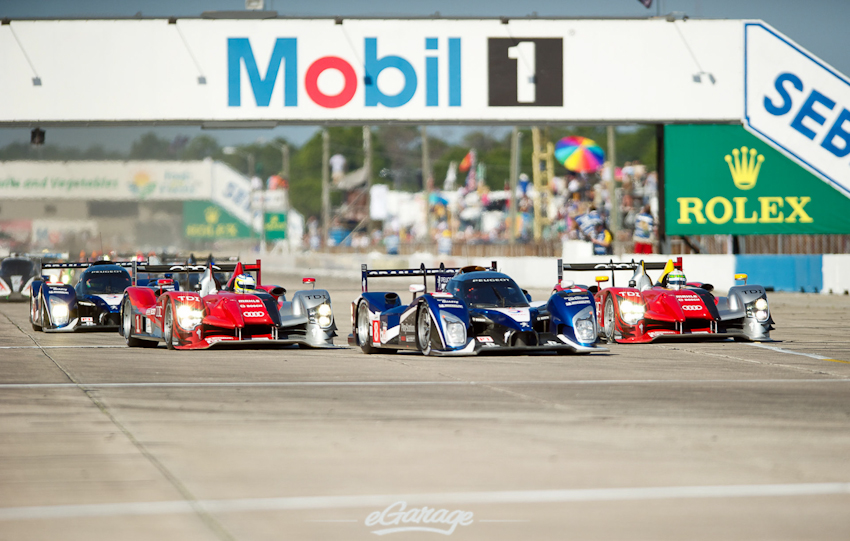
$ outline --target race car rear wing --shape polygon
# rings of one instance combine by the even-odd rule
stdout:
[[[137,285],[137,273],[163,274],[170,273],[201,274],[211,267],[214,272],[236,272],[237,266],[241,264],[242,269],[246,271],[255,271],[257,275],[256,279],[258,284],[262,284],[261,275],[261,262],[258,258],[254,264],[236,262],[204,264],[169,264],[151,265],[143,263],[132,262],[129,266],[133,268],[133,284]]]
[[[563,259],[558,259],[558,284],[560,285],[562,281],[564,271],[611,271],[611,286],[614,287],[615,283],[615,271],[634,271],[643,265],[645,270],[664,270],[668,262],[636,262],[633,260],[630,262],[615,262],[611,260],[607,263],[563,263]],[[682,270],[682,258],[679,257],[673,261],[674,268]]]
[[[461,268],[447,268],[442,262],[439,268],[426,268],[423,262],[418,269],[368,269],[366,264],[361,264],[361,282],[362,292],[368,292],[368,278],[408,277],[409,276],[422,276],[425,289],[427,293],[427,276],[434,276],[434,290],[438,292],[442,291],[449,279],[462,270]],[[491,262],[492,270],[496,271],[496,261]]]

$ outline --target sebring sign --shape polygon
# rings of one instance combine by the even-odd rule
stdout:
[[[744,27],[745,39],[745,124],[748,130],[764,139],[846,195],[850,196],[850,103],[850,81],[829,66],[795,43],[763,23],[746,23]]]

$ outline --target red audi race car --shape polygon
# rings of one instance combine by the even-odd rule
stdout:
[[[261,264],[258,259],[255,264],[161,265],[137,265],[134,269],[134,284],[125,290],[120,311],[120,332],[129,347],[155,347],[163,341],[168,349],[203,349],[222,346],[296,345],[317,348],[332,347],[337,328],[334,320],[330,294],[324,289],[299,290],[288,301],[284,287],[261,284]],[[180,285],[193,282],[184,276],[193,273],[202,274],[195,290],[181,290]],[[219,277],[228,272],[233,272],[226,284],[222,284]],[[316,284],[314,278],[304,278],[304,283]],[[141,273],[146,279],[137,278]]]
[[[556,290],[572,284],[563,280],[563,271],[583,271],[610,272],[611,286],[602,287],[609,279],[607,275],[596,276],[597,285],[589,287],[595,296],[600,334],[611,343],[647,343],[659,340],[689,339],[694,340],[729,339],[764,342],[770,340],[770,331],[774,329],[765,287],[747,284],[747,274],[736,274],[735,279],[744,283],[730,288],[727,296],[714,296],[712,284],[697,282],[688,282],[682,269],[682,257],[666,262],[652,262],[564,263],[558,259],[558,284]],[[615,275],[619,270],[632,273],[626,287],[616,287]],[[646,270],[661,270],[660,276],[653,283]]]

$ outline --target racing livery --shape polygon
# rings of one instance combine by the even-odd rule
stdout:
[[[744,281],[743,285],[732,286],[726,297],[715,297],[712,284],[697,282],[686,282],[682,268],[682,257],[664,263],[632,262],[619,263],[579,264],[564,263],[558,259],[558,288],[562,282],[564,271],[611,271],[611,287],[602,288],[601,284],[608,282],[608,276],[596,276],[597,285],[588,289],[594,290],[600,332],[609,342],[626,343],[646,343],[658,340],[685,339],[728,339],[759,341],[771,341],[769,333],[773,323],[764,286],[746,284],[747,274],[735,274],[736,280]],[[615,271],[627,271],[633,273],[626,287],[615,287]],[[662,270],[661,274],[654,284],[647,274],[646,270]]]
[[[67,270],[85,268],[74,286],[67,284],[36,279],[32,281],[31,290],[29,319],[34,330],[48,332],[72,332],[78,329],[114,330],[118,327],[120,302],[125,288],[131,285],[130,275],[125,267],[133,266],[132,262],[97,261],[93,263],[48,263],[42,265],[42,270],[53,269]]]
[[[121,303],[119,331],[129,347],[155,347],[163,341],[168,349],[204,349],[216,346],[235,346],[294,345],[314,347],[332,347],[337,328],[333,316],[330,295],[326,290],[317,289],[298,291],[288,301],[284,287],[261,284],[261,263],[258,259],[255,264],[157,265],[138,265],[135,270],[149,278],[138,281],[125,291]],[[187,274],[201,274],[196,290],[181,291],[178,283],[188,284]],[[218,277],[227,272],[233,273],[226,285],[222,285]],[[314,278],[305,278],[304,283],[315,283]],[[184,279],[174,279],[182,274]]]
[[[380,270],[361,267],[362,294],[351,305],[353,333],[347,338],[350,345],[358,346],[367,354],[380,351],[413,350],[428,355],[474,355],[482,353],[532,352],[549,351],[584,354],[605,349],[595,345],[598,333],[593,295],[585,289],[574,288],[556,293],[547,301],[531,303],[529,295],[508,276],[497,271],[494,261],[490,269],[474,266],[459,268],[431,268]],[[404,306],[398,294],[391,292],[369,292],[367,279],[379,277],[414,277],[423,276],[423,284],[411,284],[412,301]],[[428,276],[434,276],[434,292],[428,293],[427,288]]]
[[[31,295],[31,286],[33,281],[39,278],[38,264],[28,257],[13,255],[0,261],[0,300],[15,301],[23,301],[28,300]]]

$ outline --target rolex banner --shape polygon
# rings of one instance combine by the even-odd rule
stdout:
[[[738,125],[666,125],[664,135],[665,175],[664,174],[666,235],[734,234],[739,235],[782,234],[850,234],[850,198]]]

